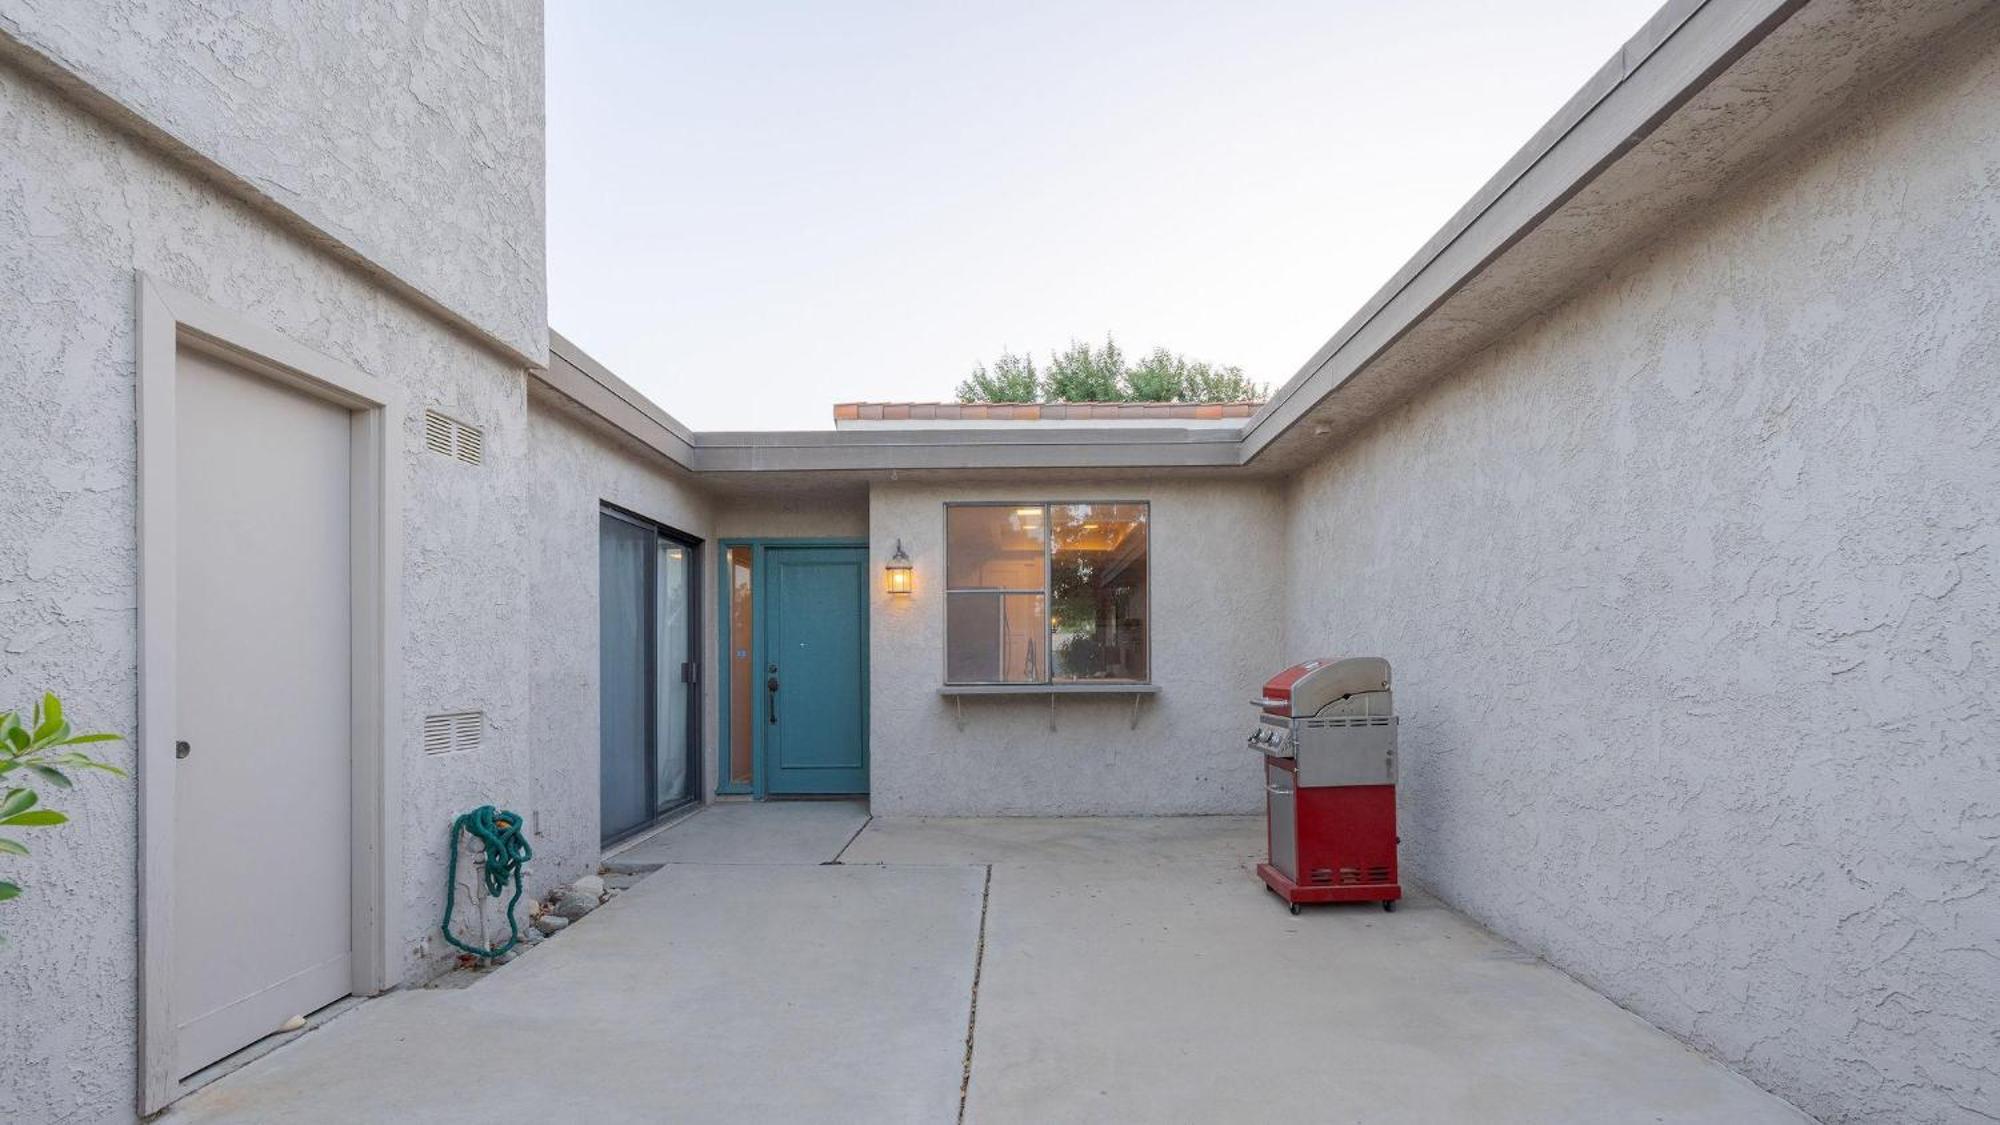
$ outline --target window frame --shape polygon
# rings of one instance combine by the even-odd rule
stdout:
[[[1153,686],[1152,647],[1154,618],[1151,609],[1152,578],[1151,559],[1153,525],[1151,503],[1148,499],[1110,499],[1080,498],[1039,500],[984,500],[944,501],[941,513],[942,561],[939,574],[942,593],[939,609],[942,643],[940,647],[941,683],[947,688],[977,687],[1008,688],[1034,693],[1100,685],[1108,690]],[[1053,634],[1048,621],[1053,604],[1053,508],[1078,505],[1135,506],[1144,509],[1147,565],[1143,616],[1146,623],[1145,646],[1147,678],[1143,679],[1055,679],[1054,672]],[[953,680],[950,675],[950,599],[956,594],[1039,595],[1043,600],[1043,674],[1039,680]],[[1034,508],[1043,511],[1042,585],[1039,590],[992,587],[970,587],[954,590],[950,583],[951,543],[951,511],[955,508]]]

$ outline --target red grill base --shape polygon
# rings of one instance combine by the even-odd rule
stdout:
[[[1402,897],[1397,865],[1396,791],[1394,785],[1321,787],[1296,787],[1296,763],[1279,760],[1270,764],[1290,776],[1296,791],[1292,855],[1297,857],[1298,880],[1289,877],[1269,862],[1258,864],[1258,875],[1269,888],[1293,906],[1309,903],[1348,902],[1383,902],[1385,909]],[[1276,817],[1267,822],[1267,832],[1276,833],[1279,829]],[[1277,853],[1280,841],[1271,838],[1272,852]]]
[[[1259,863],[1256,871],[1267,887],[1287,902],[1294,905],[1336,902],[1382,902],[1385,907],[1403,897],[1399,883],[1375,884],[1334,884],[1302,885],[1294,882],[1268,863]]]

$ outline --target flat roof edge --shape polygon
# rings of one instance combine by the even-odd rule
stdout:
[[[1469,283],[1807,4],[1807,0],[1669,0],[1242,427],[1198,429],[1126,425],[1096,429],[866,429],[724,432],[692,432],[552,329],[547,382],[697,474],[822,471],[845,472],[945,469],[1241,468]],[[595,403],[565,389],[566,383],[595,398]]]
[[[1419,249],[1270,399],[1245,427],[1245,462],[1250,461],[1309,410],[1414,326],[1620,157],[1642,142],[1660,123],[1799,10],[1808,0],[1670,0]]]

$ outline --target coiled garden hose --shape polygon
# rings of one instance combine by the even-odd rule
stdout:
[[[532,851],[523,832],[523,818],[515,812],[486,805],[459,816],[453,823],[450,838],[450,857],[447,868],[447,897],[441,929],[446,940],[454,947],[481,958],[498,957],[514,947],[520,938],[514,911],[524,891],[522,866],[532,858]],[[484,844],[482,877],[489,896],[497,898],[505,891],[510,874],[515,886],[507,907],[510,935],[505,944],[490,950],[478,948],[460,940],[452,934],[451,925],[454,910],[459,839],[461,834],[471,834]]]

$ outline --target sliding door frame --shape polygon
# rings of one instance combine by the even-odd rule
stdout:
[[[600,845],[607,848],[652,828],[667,816],[702,800],[704,790],[702,638],[702,539],[608,502],[600,502],[600,514],[654,534],[653,548],[647,555],[644,612],[647,622],[645,656],[646,665],[645,780],[647,818],[615,835],[605,835],[600,825]],[[660,807],[659,770],[663,731],[659,728],[662,638],[659,628],[660,547],[663,541],[689,550],[689,578],[685,594],[688,605],[688,661],[681,682],[691,687],[687,717],[687,795],[667,808]],[[599,613],[604,611],[604,591],[599,591]],[[604,778],[600,767],[600,788]]]

